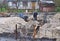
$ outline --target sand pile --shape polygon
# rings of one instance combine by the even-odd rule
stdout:
[[[9,32],[13,32],[15,29],[15,25],[19,23],[20,23],[24,25],[27,23],[22,19],[19,17],[7,17],[5,18],[0,18],[0,32],[6,32],[4,31]]]

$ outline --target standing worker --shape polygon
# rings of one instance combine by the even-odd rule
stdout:
[[[34,20],[37,20],[37,17],[38,13],[36,12],[34,12],[33,15]]]

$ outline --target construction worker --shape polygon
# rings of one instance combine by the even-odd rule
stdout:
[[[28,16],[27,16],[22,13],[20,13],[19,16],[20,17],[24,19],[24,21],[28,22]]]
[[[37,17],[38,13],[36,12],[34,12],[33,15],[34,20],[37,20]]]
[[[28,21],[28,16],[24,16],[24,19],[27,23]]]

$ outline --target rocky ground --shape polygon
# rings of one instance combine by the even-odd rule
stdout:
[[[60,13],[57,13],[55,14],[55,13],[50,13],[46,15],[44,13],[41,13],[39,14],[37,19],[38,19],[37,21],[35,21],[33,20],[33,16],[31,15],[29,16],[28,20],[29,20],[28,22],[25,22],[24,19],[20,18],[20,17],[0,17],[0,33],[6,32],[5,33],[14,33],[14,31],[16,29],[16,24],[17,24],[17,28],[19,29],[17,30],[20,33],[21,36],[27,36],[28,35],[29,37],[32,37],[33,36],[33,30],[34,30],[34,28],[33,25],[35,25],[38,26],[39,24],[40,28],[39,28],[39,31],[37,32],[37,34],[36,34],[36,38],[48,37],[48,38],[59,38],[58,36],[60,36],[59,32],[60,28],[59,27],[60,27]],[[47,22],[46,23],[41,22],[40,20],[47,20]],[[43,23],[42,26],[40,26],[41,25],[41,23]],[[60,40],[58,39],[58,41]],[[39,20],[39,21],[38,21]]]

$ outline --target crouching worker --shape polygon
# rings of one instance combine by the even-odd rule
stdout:
[[[27,23],[28,21],[28,16],[24,16],[24,19]]]

